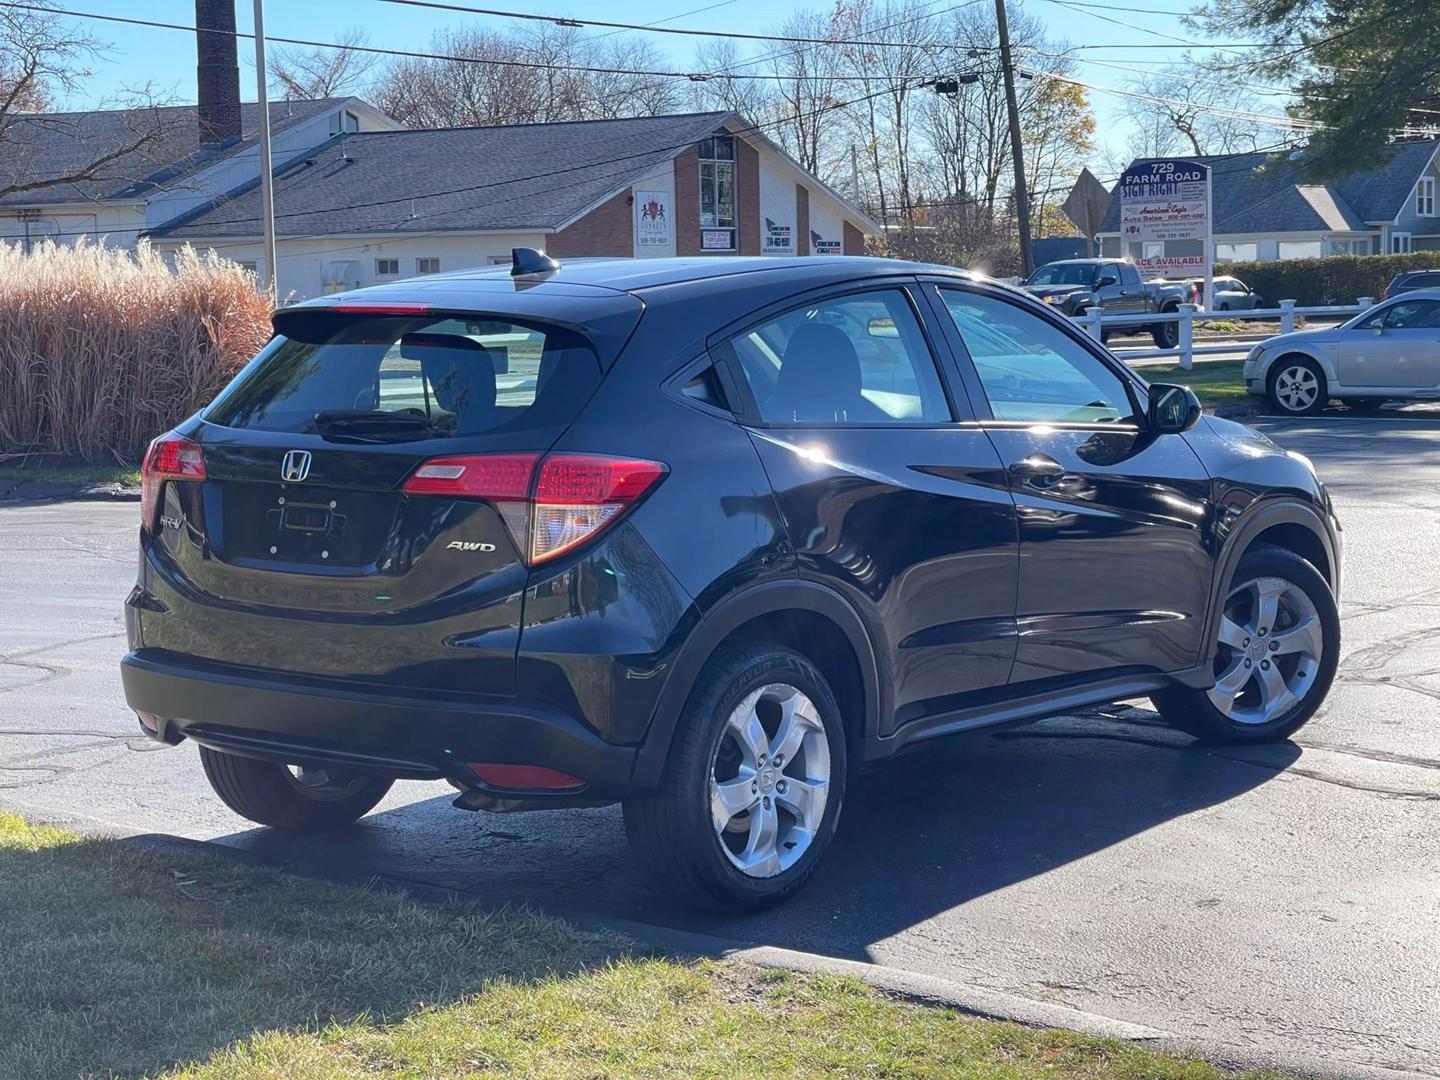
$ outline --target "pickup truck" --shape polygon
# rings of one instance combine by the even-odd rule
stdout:
[[[1132,263],[1117,259],[1073,259],[1048,263],[1036,269],[1020,287],[1070,317],[1083,317],[1087,308],[1100,305],[1105,314],[1176,313],[1181,303],[1193,303],[1197,298],[1191,284],[1161,281],[1142,282],[1137,269]],[[1148,328],[1158,348],[1171,349],[1178,344],[1178,322],[1152,323]],[[1102,332],[1105,338],[1120,331],[1114,328]],[[1144,329],[1143,324],[1136,324],[1137,329]]]

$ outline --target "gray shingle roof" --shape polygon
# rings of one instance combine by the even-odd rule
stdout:
[[[274,186],[277,235],[297,237],[367,233],[472,231],[555,228],[629,184],[641,171],[673,157],[735,115],[724,111],[691,114],[563,123],[362,133],[340,136],[277,173]],[[225,198],[150,233],[164,239],[251,237],[259,234],[257,185],[248,185]]]
[[[233,153],[253,141],[259,121],[258,103],[242,104],[242,138],[203,147],[199,144],[197,106],[185,106],[64,113],[19,114],[8,120],[0,147],[0,187],[36,179],[73,175],[105,155],[134,144],[143,135],[154,132],[156,137],[104,166],[92,179],[16,192],[0,199],[0,206],[80,202],[141,196],[153,189]],[[350,99],[334,98],[270,103],[272,130],[278,132]]]
[[[1375,168],[1327,185],[1329,198],[1319,197],[1312,182],[1298,175],[1296,163],[1285,156],[1262,153],[1194,158],[1212,166],[1214,233],[1261,233],[1330,231],[1340,228],[1365,230],[1369,221],[1390,221],[1404,205],[1420,173],[1440,141],[1426,140],[1395,144],[1387,149],[1387,160]],[[1119,199],[1114,199],[1100,231],[1108,233],[1119,232]],[[1336,212],[1346,223],[1337,225]]]

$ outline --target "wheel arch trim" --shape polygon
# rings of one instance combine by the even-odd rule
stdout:
[[[1330,358],[1323,354],[1322,350],[1308,346],[1290,345],[1275,351],[1273,357],[1265,353],[1258,375],[1267,388],[1272,374],[1283,359],[1294,357],[1306,359],[1319,366],[1326,382],[1328,392],[1338,385],[1337,375]]]
[[[758,618],[795,611],[815,614],[831,622],[850,644],[858,665],[864,692],[862,738],[875,734],[882,711],[882,683],[878,659],[866,625],[851,603],[835,590],[817,582],[796,578],[759,583],[723,600],[704,615],[675,660],[653,712],[647,735],[635,762],[631,783],[644,788],[659,782],[681,714],[701,671],[716,651],[737,629]]]
[[[1338,597],[1340,570],[1337,546],[1320,512],[1307,504],[1290,499],[1268,500],[1245,510],[1231,528],[1217,559],[1204,626],[1202,665],[1210,663],[1216,652],[1220,618],[1231,578],[1240,560],[1253,541],[1270,528],[1279,525],[1298,525],[1313,534],[1323,548],[1329,566],[1315,568],[1329,581],[1332,592]]]

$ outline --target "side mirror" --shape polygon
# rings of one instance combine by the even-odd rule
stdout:
[[[1373,333],[1377,336],[1383,335],[1385,328],[1384,324],[1376,322],[1371,328]]]
[[[1160,434],[1185,432],[1194,427],[1203,412],[1201,402],[1189,387],[1171,384],[1152,384],[1149,388],[1149,397],[1147,414],[1150,430]]]
[[[1099,277],[1096,281],[1094,287],[1097,288],[1102,288],[1118,284],[1118,278],[1113,274],[1106,273]]]

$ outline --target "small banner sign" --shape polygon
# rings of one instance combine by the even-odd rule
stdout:
[[[669,191],[638,191],[635,196],[636,218],[636,229],[635,244],[638,249],[667,248],[673,244],[672,217]]]

